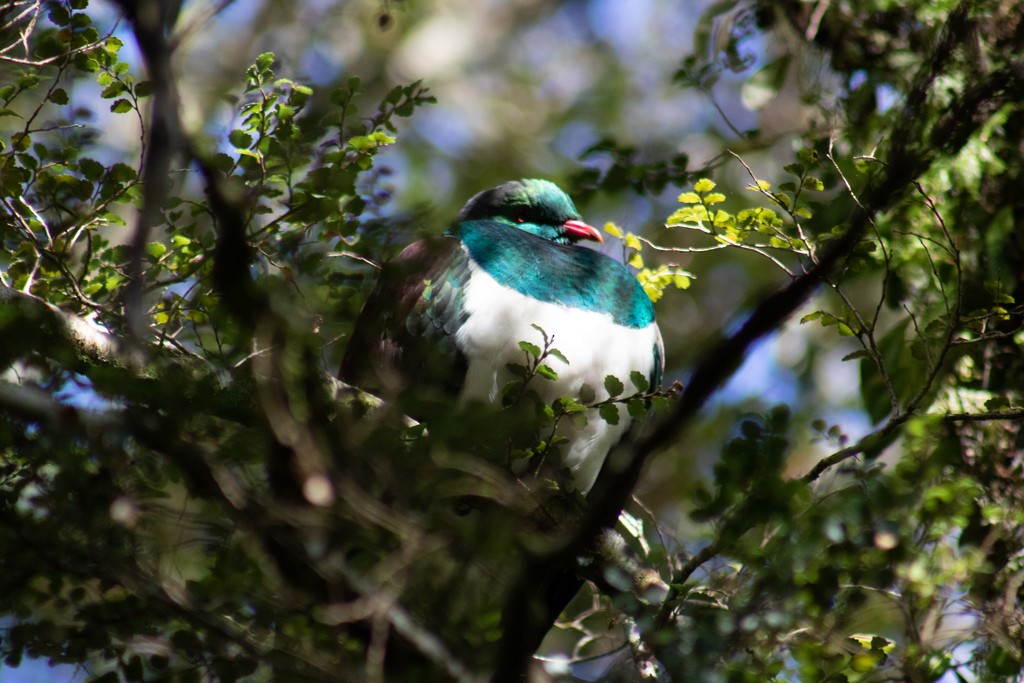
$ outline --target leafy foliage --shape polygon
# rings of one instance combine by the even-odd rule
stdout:
[[[186,58],[197,20],[122,0],[120,27],[85,0],[11,3],[0,10],[0,650],[9,668],[33,658],[78,665],[89,680],[518,680],[547,632],[538,666],[560,681],[602,670],[610,679],[747,681],[1014,680],[1022,669],[1023,400],[1021,186],[1024,179],[1020,8],[1010,3],[712,3],[695,26],[694,52],[677,66],[670,87],[704,98],[729,133],[707,133],[718,154],[697,170],[676,140],[611,117],[622,105],[619,61],[580,102],[553,114],[538,101],[516,113],[516,125],[567,126],[537,138],[541,147],[585,121],[599,133],[565,165],[580,198],[642,196],[663,227],[605,225],[660,312],[672,382],[657,388],[637,372],[545,403],[537,390],[572,362],[544,331],[525,341],[500,405],[461,408],[418,387],[437,408],[423,424],[411,423],[391,397],[372,397],[329,378],[378,265],[421,228],[392,205],[395,177],[452,179],[454,202],[481,188],[481,163],[507,175],[526,136],[512,136],[505,154],[469,151],[453,127],[419,128],[445,79],[398,82],[380,65],[405,39],[337,39],[356,71],[318,80],[299,77],[296,61],[268,51],[231,64],[231,81],[198,118],[199,87],[159,61]],[[617,449],[587,499],[565,488],[558,460],[559,424],[652,417]],[[771,385],[738,399],[735,386],[708,400],[745,360],[771,367]],[[564,17],[508,11],[508,35]],[[574,583],[586,586],[556,621],[545,599]],[[759,126],[734,124],[730,96],[757,113]],[[383,4],[381,28],[419,15]],[[139,64],[125,46],[130,38],[143,47]],[[774,343],[755,344],[785,325]]]

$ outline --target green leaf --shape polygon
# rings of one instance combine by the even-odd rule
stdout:
[[[520,378],[526,378],[528,375],[528,369],[524,366],[520,364],[514,363],[509,363],[504,367],[514,376]]]
[[[138,177],[135,169],[121,162],[118,162],[109,167],[108,173],[111,179],[120,183],[126,183],[134,180]]]
[[[563,411],[567,413],[581,413],[587,411],[587,406],[584,405],[571,396],[562,396],[557,401]]]
[[[368,135],[354,136],[348,139],[348,145],[357,151],[366,152],[374,149],[379,146],[392,144],[396,141],[395,137],[381,131],[376,131]]]
[[[549,348],[547,352],[548,356],[552,357],[559,360],[568,366],[570,364],[568,359],[561,351],[555,348]]]
[[[635,370],[630,373],[630,380],[639,392],[645,392],[649,387],[649,383],[646,377],[640,372]]]
[[[64,7],[56,6],[48,12],[47,17],[55,26],[65,26],[69,24],[71,20],[70,14]]]
[[[624,390],[624,385],[619,379],[612,375],[607,375],[604,380],[604,386],[610,397],[615,397],[621,395]]]
[[[627,411],[630,416],[636,419],[641,419],[646,417],[648,409],[646,401],[642,399],[633,399],[627,402]]]
[[[104,51],[110,55],[116,57],[120,50],[124,45],[123,41],[115,36],[109,36],[104,43]]]
[[[819,310],[805,315],[800,319],[799,323],[802,324],[814,321],[822,318],[824,312]]]
[[[655,412],[662,413],[667,411],[670,406],[669,400],[663,396],[653,396],[649,399]]]
[[[51,92],[48,99],[58,105],[66,105],[69,101],[69,97],[67,91],[62,88],[57,88]]]
[[[255,64],[260,71],[265,71],[272,66],[276,55],[272,52],[264,52],[258,56]]]
[[[235,128],[229,135],[229,140],[234,147],[239,148],[249,148],[252,143],[253,138],[249,133]]]
[[[666,222],[669,227],[691,224],[695,224],[700,222],[707,216],[702,207],[684,206],[671,214]]]
[[[16,79],[15,83],[19,89],[30,89],[36,87],[39,83],[41,78],[38,74],[30,73]]]
[[[701,178],[695,183],[694,188],[695,192],[703,194],[710,192],[716,187],[716,183],[708,178]]]
[[[93,181],[100,180],[106,168],[99,162],[90,158],[83,158],[78,161],[79,170],[86,179]]]
[[[556,371],[546,364],[541,363],[537,368],[537,374],[546,379],[554,381],[558,379],[558,375]]]
[[[133,110],[133,105],[129,100],[121,98],[115,101],[110,107],[110,111],[117,114],[126,113]]]
[[[604,419],[609,425],[616,425],[619,423],[620,417],[618,406],[610,403],[600,405],[599,409],[599,413],[602,419]]]
[[[541,350],[537,345],[524,341],[519,341],[519,348],[532,358],[536,359],[540,358]]]
[[[146,245],[145,250],[148,255],[154,259],[158,259],[166,253],[168,249],[166,245],[160,242],[151,242]]]
[[[126,91],[127,87],[123,82],[114,80],[101,92],[101,97],[105,99],[110,99],[118,96]]]
[[[723,210],[716,210],[712,220],[713,224],[717,227],[731,227],[735,225],[735,216],[728,212]]]

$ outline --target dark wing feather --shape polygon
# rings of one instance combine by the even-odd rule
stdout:
[[[460,389],[465,375],[466,361],[456,347],[454,335],[465,319],[462,303],[462,293],[468,274],[468,258],[458,239],[446,236],[421,240],[404,249],[395,260],[386,265],[377,284],[360,313],[342,363],[340,378],[370,391],[396,396],[410,385],[439,387],[454,395]]]

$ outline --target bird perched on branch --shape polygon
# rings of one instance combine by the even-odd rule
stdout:
[[[386,267],[359,317],[342,365],[343,380],[394,397],[411,386],[438,386],[463,404],[476,400],[499,404],[504,386],[515,378],[508,365],[524,363],[523,341],[539,349],[557,348],[543,360],[557,377],[533,378],[530,386],[546,403],[568,394],[592,405],[610,398],[605,381],[610,374],[622,381],[624,396],[645,390],[632,379],[655,389],[663,370],[663,345],[651,302],[628,267],[579,243],[603,241],[600,232],[584,222],[569,196],[554,184],[545,180],[528,179],[506,183],[475,195],[462,209],[445,235],[413,243]],[[617,420],[602,418],[595,407],[588,410],[586,424],[564,419],[557,431],[567,439],[561,446],[561,462],[570,470],[574,486],[584,494],[591,488],[608,452],[627,430],[632,419],[620,403]]]

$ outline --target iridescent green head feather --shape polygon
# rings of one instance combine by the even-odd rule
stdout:
[[[524,231],[560,244],[570,244],[582,240],[602,241],[601,235],[595,229],[583,222],[579,212],[568,195],[552,182],[538,179],[525,179],[505,183],[497,187],[481,192],[470,199],[457,216],[456,222],[476,220],[494,220],[512,225]]]

